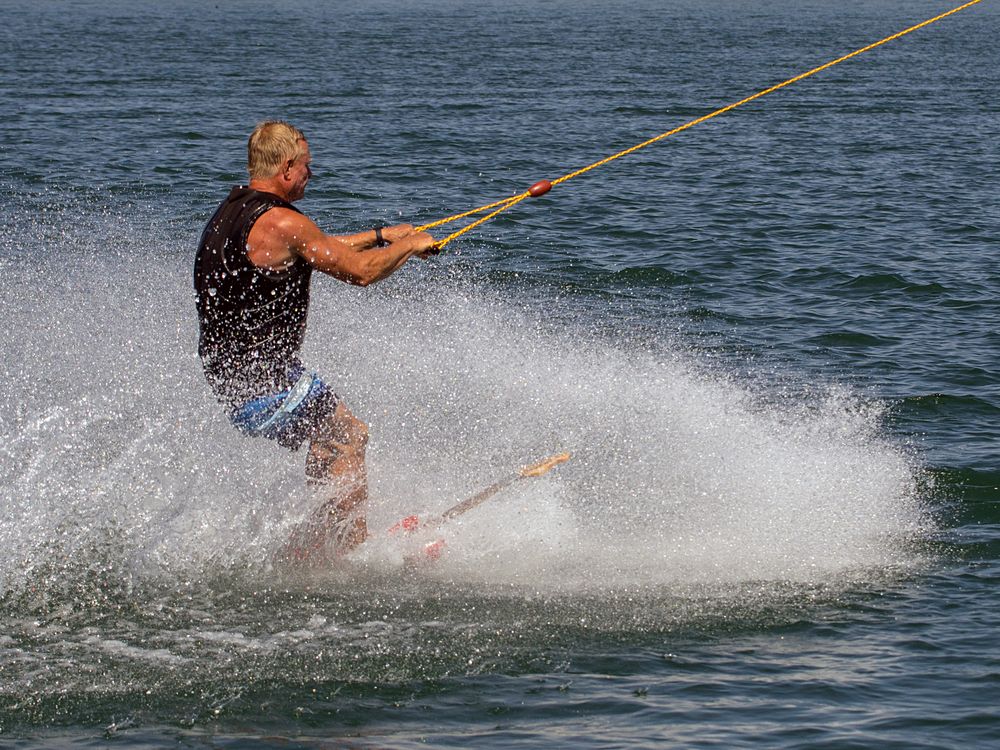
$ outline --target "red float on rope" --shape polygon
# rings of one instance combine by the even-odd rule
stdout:
[[[543,179],[533,184],[528,190],[531,197],[538,197],[550,191],[553,186],[551,182]]]

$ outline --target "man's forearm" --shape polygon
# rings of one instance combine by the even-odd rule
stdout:
[[[335,235],[336,239],[354,248],[363,250],[377,246],[377,238],[375,230],[367,230],[365,231],[348,235]]]
[[[339,236],[335,238],[357,250],[365,250],[377,247],[384,247],[407,237],[416,231],[411,224],[399,224],[395,225],[385,226],[350,235]]]
[[[348,245],[338,238],[328,236],[323,240],[302,249],[299,253],[313,268],[352,284],[365,286],[385,278],[401,266],[411,255],[427,250],[434,240],[429,234],[421,233],[402,238],[384,247],[374,248],[364,248]]]

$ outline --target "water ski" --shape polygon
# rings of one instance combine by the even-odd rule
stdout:
[[[542,476],[556,466],[569,460],[571,456],[567,453],[560,453],[533,464],[522,468],[513,474],[496,482],[472,496],[452,506],[439,515],[421,520],[417,515],[406,516],[388,529],[390,535],[402,534],[411,534],[419,530],[430,530],[477,507],[514,483],[522,479]],[[425,544],[413,559],[418,561],[422,558],[434,560],[438,559],[444,550],[445,544],[444,539],[436,539]]]
[[[569,460],[570,453],[560,453],[520,469],[511,475],[496,482],[472,496],[450,507],[439,515],[421,519],[417,515],[406,516],[387,530],[390,535],[404,534],[409,535],[419,531],[428,531],[475,508],[519,480],[541,476],[556,466]],[[278,559],[290,562],[315,564],[325,562],[339,554],[335,551],[331,552],[329,540],[337,537],[338,531],[330,526],[333,522],[330,508],[326,504],[316,510],[310,518],[293,531],[288,541],[278,555]],[[445,544],[443,539],[436,539],[423,545],[413,559],[438,559],[443,552]]]

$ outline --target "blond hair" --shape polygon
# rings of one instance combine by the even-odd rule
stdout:
[[[247,146],[248,156],[248,171],[252,179],[266,179],[275,176],[287,160],[295,160],[305,153],[304,143],[306,139],[301,130],[284,121],[271,120],[260,123],[249,137]]]

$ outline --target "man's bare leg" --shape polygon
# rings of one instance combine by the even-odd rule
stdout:
[[[312,482],[329,488],[333,496],[315,511],[308,523],[307,535],[313,548],[324,548],[332,542],[337,552],[345,552],[361,544],[367,537],[365,505],[367,500],[367,476],[365,462],[365,454],[368,437],[367,425],[360,421],[341,402],[323,427],[321,433],[312,439],[306,462],[306,473]]]

